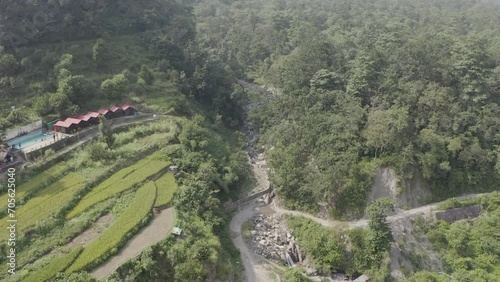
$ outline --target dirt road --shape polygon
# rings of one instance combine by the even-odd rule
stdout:
[[[266,259],[250,251],[243,238],[241,233],[242,225],[256,214],[257,212],[255,205],[250,205],[239,211],[232,219],[230,223],[230,236],[235,246],[240,250],[242,261],[244,265],[247,282],[251,282],[270,281],[270,276],[273,271],[269,269],[270,265]]]
[[[270,281],[270,275],[272,272],[272,262],[253,253],[248,247],[244,241],[242,235],[242,225],[258,212],[257,209],[260,205],[253,201],[246,207],[238,211],[233,217],[230,224],[230,228],[231,238],[234,244],[240,251],[245,270],[245,274],[248,282],[261,282]],[[306,217],[326,227],[363,228],[368,226],[368,220],[364,219],[353,221],[339,221],[319,218],[313,215],[304,212],[289,210],[276,205],[274,201],[265,207],[280,215],[287,214]],[[257,185],[262,185],[261,179],[268,179],[268,171],[262,167],[255,164],[255,150],[256,130],[250,127],[245,127],[248,145],[247,150],[252,161],[253,171],[257,180]],[[408,210],[398,211],[394,214],[387,217],[388,223],[394,223],[400,220],[426,214],[431,215],[439,203],[435,203]],[[242,80],[238,81],[243,87],[257,89],[267,100],[270,95],[270,90]],[[472,194],[458,197],[459,200],[481,196],[485,194]],[[252,107],[247,107],[247,112]]]
[[[273,203],[271,206],[272,209],[279,214],[286,214],[298,216],[302,216],[312,220],[324,226],[329,227],[339,227],[343,226],[351,228],[363,228],[368,226],[368,219],[362,219],[354,221],[346,221],[326,220],[304,212],[288,210],[278,206]],[[439,203],[434,203],[408,210],[401,211],[387,217],[387,221],[390,223],[398,221],[405,218],[409,218],[422,215],[429,215],[433,214],[435,209],[442,202],[437,202]],[[481,193],[479,194],[471,194],[457,197],[458,200],[463,200],[467,199],[482,196],[487,194]]]
[[[96,279],[100,280],[108,276],[116,269],[129,259],[133,258],[141,253],[145,249],[165,238],[172,229],[174,224],[175,212],[173,208],[169,208],[162,211],[157,215],[153,219],[147,226],[142,229],[128,241],[126,245],[115,255],[108,260],[108,261],[97,268],[92,272],[92,276]]]

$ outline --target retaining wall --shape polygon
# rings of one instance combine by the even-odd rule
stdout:
[[[229,202],[224,205],[224,208],[229,211],[230,210],[234,210],[243,205],[251,201],[264,195],[272,192],[273,190],[272,185],[270,185],[267,189],[256,193],[244,198],[238,200],[234,202]]]

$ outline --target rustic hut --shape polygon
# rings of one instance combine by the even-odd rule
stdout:
[[[63,121],[59,121],[53,125],[53,129],[57,132],[61,132],[69,134],[74,132],[86,126],[86,122],[82,120],[73,118],[67,118],[67,119]]]
[[[82,120],[86,123],[87,127],[89,125],[94,125],[99,123],[99,121],[98,117],[100,114],[96,112],[88,112],[88,113],[84,115],[80,115],[75,118],[78,119]]]
[[[97,111],[99,112],[98,113],[102,115],[107,119],[109,119],[113,118],[113,112],[109,111],[111,110],[105,109],[101,109]]]
[[[117,118],[122,117],[125,115],[125,112],[121,107],[113,106],[110,109],[110,110],[112,113],[113,118]]]
[[[128,104],[125,104],[121,106],[121,108],[124,112],[125,116],[132,116],[136,114],[137,114],[138,111],[132,106]]]

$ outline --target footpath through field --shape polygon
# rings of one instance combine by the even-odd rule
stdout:
[[[108,276],[116,269],[128,260],[137,256],[144,250],[165,238],[171,231],[173,227],[175,218],[175,212],[173,208],[167,208],[154,217],[148,225],[142,229],[127,242],[125,246],[123,246],[119,252],[94,270],[93,270],[92,275],[95,279],[100,280]]]

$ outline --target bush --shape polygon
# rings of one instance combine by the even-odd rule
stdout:
[[[54,149],[50,148],[51,149],[46,149],[48,150],[44,151],[44,157],[47,158],[48,158],[54,155],[55,153]]]
[[[318,270],[324,273],[329,273],[332,271],[339,270],[341,266],[345,264],[345,251],[344,247],[340,241],[340,234],[332,230],[329,230],[316,223],[311,220],[300,217],[291,216],[287,218],[288,225],[294,232],[300,246],[309,256],[313,258],[315,266]]]
[[[113,151],[109,150],[106,148],[106,144],[98,142],[94,143],[92,143],[87,149],[88,152],[90,156],[90,159],[95,162],[102,160],[111,160],[115,158],[115,153],[114,155]]]
[[[128,85],[128,81],[124,74],[118,74],[113,77],[114,78],[108,79],[106,79],[106,80],[102,82],[100,87],[103,92],[105,96],[111,99],[116,99],[121,97],[127,91]]]
[[[141,65],[141,69],[138,75],[138,77],[144,81],[147,85],[151,85],[152,84],[154,80],[154,76],[153,74],[146,65]]]
[[[133,202],[130,205],[120,216],[113,225],[109,228],[96,240],[87,246],[71,267],[66,272],[74,272],[82,270],[86,270],[101,263],[111,255],[117,252],[119,247],[125,243],[128,238],[140,228],[146,221],[155,201],[156,193],[156,188],[154,182],[148,182],[138,190]]]

